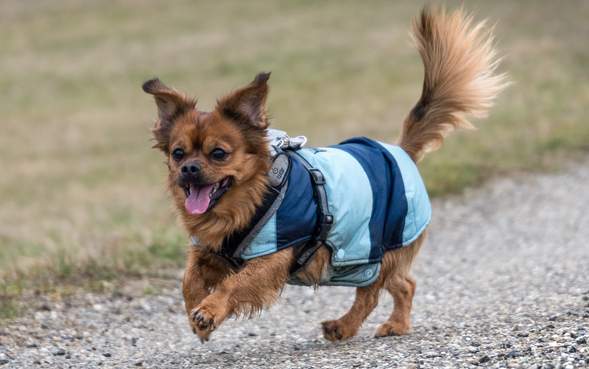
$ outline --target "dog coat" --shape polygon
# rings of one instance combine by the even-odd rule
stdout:
[[[411,159],[400,147],[374,141],[367,138],[353,138],[334,146],[322,148],[306,148],[295,151],[310,164],[321,171],[325,179],[325,188],[329,210],[334,219],[325,243],[332,251],[328,275],[320,284],[362,287],[370,284],[376,279],[380,271],[380,263],[386,251],[408,245],[422,233],[431,220],[431,207],[425,187],[416,166]],[[280,205],[239,256],[245,260],[270,254],[280,250],[310,241],[317,225],[317,206],[309,173],[295,155],[292,160],[286,191]],[[290,284],[305,284],[295,276],[289,280]]]

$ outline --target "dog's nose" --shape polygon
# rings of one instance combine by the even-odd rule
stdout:
[[[196,176],[201,170],[201,166],[198,164],[190,163],[186,163],[188,164],[183,165],[181,169],[182,172],[184,176],[189,177]]]

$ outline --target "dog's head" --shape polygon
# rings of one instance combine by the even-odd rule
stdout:
[[[268,91],[267,81],[270,74],[258,74],[252,83],[234,91],[221,98],[212,112],[199,111],[196,107],[196,101],[177,91],[167,87],[157,79],[148,80],[143,86],[144,91],[154,96],[158,110],[158,119],[152,131],[156,143],[154,147],[164,152],[167,158],[169,188],[185,224],[189,218],[244,218],[245,213],[253,213],[255,206],[261,202],[266,182],[266,175],[270,165],[267,135],[266,130],[269,124],[265,108],[265,103]],[[240,219],[238,223],[248,222],[244,219]]]

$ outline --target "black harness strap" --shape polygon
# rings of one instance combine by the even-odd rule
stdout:
[[[299,252],[297,258],[291,267],[290,272],[291,278],[297,274],[312,261],[319,248],[325,243],[328,234],[332,227],[334,218],[330,212],[327,200],[327,195],[324,184],[326,183],[322,172],[318,168],[313,168],[307,160],[295,151],[289,151],[286,152],[292,157],[296,157],[310,174],[313,190],[317,206],[317,225],[312,239],[305,244]]]
[[[280,194],[280,190],[271,186],[267,186],[268,191],[264,196],[262,204],[256,208],[255,214],[246,228],[240,231],[235,232],[225,239],[222,247],[220,251],[213,253],[226,261],[232,269],[237,270],[246,262],[240,257],[243,247],[240,247],[248,236],[260,222],[264,216],[268,213],[270,209]]]
[[[273,164],[269,174],[270,184],[266,186],[268,191],[264,195],[263,201],[256,209],[254,214],[247,227],[242,230],[234,232],[224,240],[221,250],[213,253],[226,261],[229,266],[234,270],[238,270],[245,262],[241,255],[244,249],[248,247],[253,239],[261,230],[265,226],[282,202],[288,185],[288,180],[290,173],[292,159],[281,150],[275,146],[277,153],[273,158]]]

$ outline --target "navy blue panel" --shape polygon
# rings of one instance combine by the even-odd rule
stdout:
[[[370,262],[380,262],[386,250],[402,246],[404,225],[408,207],[403,180],[398,166],[395,159],[389,151],[376,142],[364,137],[350,139],[332,147],[345,151],[354,157],[362,166],[370,181],[373,197],[373,210],[369,226],[372,246],[370,254]]]
[[[289,182],[285,197],[276,214],[277,250],[308,241],[312,238],[317,222],[317,206],[314,197],[309,173],[300,162],[298,158],[293,157]]]

